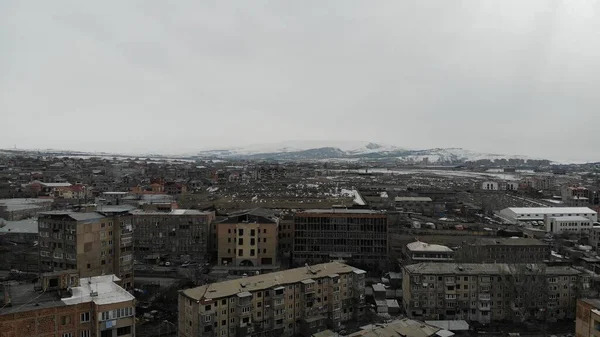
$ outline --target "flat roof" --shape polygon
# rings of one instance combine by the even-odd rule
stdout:
[[[413,252],[453,252],[453,250],[446,246],[434,244],[430,244],[423,242],[419,241],[415,241],[406,245],[407,249]]]
[[[135,297],[114,282],[120,281],[120,279],[114,275],[104,275],[87,278],[80,278],[80,286],[72,288],[73,297],[61,299],[66,305],[70,305],[88,302],[93,302],[98,305],[120,303],[129,301],[133,301]],[[98,295],[91,296],[92,293],[96,293]]]
[[[336,208],[331,209],[308,209],[301,211],[296,212],[295,215],[310,214],[310,213],[317,214],[369,214],[386,215],[385,211],[374,210],[362,209],[356,209]]]
[[[136,215],[155,215],[153,216],[160,215],[164,216],[167,215],[171,216],[186,215],[209,215],[213,212],[195,210],[191,209],[179,209],[171,210],[170,212],[150,211],[141,210],[135,209],[130,212],[131,214]]]
[[[410,201],[426,202],[430,202],[433,200],[429,197],[395,197],[395,202]]]
[[[31,218],[17,221],[6,221],[0,220],[0,233],[23,233],[38,234],[38,225],[37,218]]]
[[[500,245],[523,246],[548,246],[547,244],[537,239],[533,238],[520,238],[522,237],[514,238],[503,238],[500,237],[496,238],[480,238],[475,241],[475,245]]]
[[[488,275],[505,274],[510,273],[513,269],[519,265],[515,265],[502,263],[496,264],[484,264],[470,263],[466,264],[450,263],[418,263],[420,264],[409,265],[404,267],[408,272],[418,274],[435,274],[468,275],[475,275],[490,274]],[[524,264],[520,265],[535,269],[545,268],[545,275],[579,275],[581,272],[569,266],[548,266],[541,264]]]
[[[587,207],[516,207],[507,209],[515,213],[520,214],[525,214],[529,215],[536,214],[581,214],[579,213],[588,214],[596,214],[598,213]]]
[[[245,278],[231,280],[205,285],[199,287],[187,289],[182,291],[184,295],[195,300],[212,299],[217,299],[232,296],[241,292],[250,292],[269,289],[278,286],[283,286],[298,283],[304,280],[324,278],[332,274],[341,274],[353,272],[356,268],[350,266],[339,262],[331,262],[329,263],[315,265],[308,267],[303,267],[265,274],[258,275]]]
[[[50,216],[68,216],[77,221],[86,221],[103,219],[106,217],[100,213],[94,212],[81,212],[61,211],[48,211],[39,213],[39,217]]]

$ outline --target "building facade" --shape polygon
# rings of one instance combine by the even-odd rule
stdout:
[[[33,284],[15,284],[7,283],[0,285],[0,337],[19,337],[23,336],[34,337],[56,336],[65,337],[111,337],[115,336],[124,337],[135,337],[135,298],[119,285],[120,280],[113,275],[109,275],[87,278],[79,278],[76,270],[49,273],[42,274],[37,283]]]
[[[596,299],[581,298],[577,301],[576,322],[576,337],[600,337],[600,300]]]
[[[132,211],[133,236],[136,258],[150,262],[175,262],[194,261],[201,262],[206,259],[208,250],[207,246],[209,227],[214,219],[214,212],[206,212],[195,210],[176,209],[169,212],[148,211],[136,210]]]
[[[127,226],[129,219],[125,217],[104,215],[98,212],[87,212],[83,213],[58,211],[39,213],[38,220],[39,244],[39,265],[41,271],[52,271],[76,269],[81,277],[88,277],[113,274],[122,279],[124,287],[128,289],[133,287],[133,258],[131,240],[131,226]]]
[[[520,265],[500,264],[420,263],[403,267],[403,304],[408,316],[422,319],[443,320],[461,320],[476,321],[482,324],[488,324],[494,321],[533,319],[545,319],[549,321],[561,319],[574,319],[576,299],[581,296],[589,286],[588,276],[571,267],[524,264]],[[543,312],[538,308],[547,308]]]
[[[295,213],[294,220],[294,242],[292,258],[295,263],[312,263],[329,261],[337,259],[345,260],[363,266],[376,268],[385,266],[388,261],[388,218],[385,212],[359,209],[315,209]]]
[[[343,322],[360,319],[366,313],[364,296],[365,272],[341,263],[328,263],[216,283],[181,291],[179,295],[179,337],[215,337],[219,336],[238,337],[255,335],[270,336],[308,336],[328,328],[339,328]]]
[[[224,268],[230,271],[243,273],[260,271],[270,271],[279,269],[278,246],[279,220],[272,212],[262,209],[254,209],[254,210],[238,212],[230,215],[216,224],[217,230],[218,264],[217,269]]]
[[[547,244],[537,239],[531,238],[507,238],[497,237],[495,238],[484,238],[476,240],[474,243],[464,244],[458,254],[460,262],[485,263],[533,263],[542,262],[550,259],[551,251],[551,247]]]
[[[585,217],[595,223],[598,219],[597,212],[587,207],[521,207],[519,208],[507,208],[500,211],[499,215],[510,223],[517,224],[520,222],[539,221],[544,221],[545,217],[553,217],[580,216]]]
[[[555,234],[568,233],[589,233],[593,228],[594,222],[587,217],[583,216],[547,216],[544,221],[546,232]]]

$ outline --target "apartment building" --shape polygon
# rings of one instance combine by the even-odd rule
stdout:
[[[388,260],[388,218],[386,212],[360,209],[337,209],[315,209],[296,212],[294,218],[294,236],[293,261],[297,263],[312,263],[329,261],[333,259],[342,259],[357,264],[375,268],[385,266]]]
[[[39,244],[39,266],[41,271],[52,271],[76,269],[81,277],[89,277],[110,274],[114,274],[122,280],[124,287],[128,289],[133,287],[133,247],[131,243],[132,233],[132,227],[128,216],[96,212],[82,212],[51,211],[38,214]]]
[[[600,299],[595,299],[582,298],[577,300],[576,319],[576,337],[600,337]]]
[[[366,313],[364,292],[366,272],[339,262],[327,263],[210,284],[195,288],[181,291],[179,295],[179,337],[201,337],[234,336],[239,337],[255,335],[268,336],[308,336],[328,328],[333,329],[339,328],[343,322],[359,320]]]
[[[413,318],[439,320],[463,320],[476,321],[482,324],[488,324],[495,321],[511,320],[521,321],[521,317],[554,320],[575,318],[575,300],[582,295],[589,286],[588,276],[573,267],[526,264],[518,265],[496,264],[420,263],[403,267],[403,304],[408,317]],[[541,312],[539,308],[547,308]]]
[[[234,273],[241,273],[271,271],[279,269],[278,249],[279,219],[269,210],[257,208],[252,210],[234,213],[216,223],[217,231],[218,263],[217,269],[225,269]]]
[[[134,231],[133,235],[136,257],[142,260],[155,262],[160,261],[180,262],[187,261],[204,261],[207,256],[207,247],[209,227],[215,216],[214,212],[207,212],[195,210],[176,209],[169,212],[135,210],[131,212]]]
[[[43,273],[34,285],[5,282],[0,287],[0,335],[9,337],[17,337],[21,336],[36,337],[56,336],[63,337],[111,337],[115,336],[124,337],[135,337],[135,298],[118,284],[122,281],[113,275],[107,275],[80,279],[76,270],[68,270],[59,272]]]
[[[551,247],[546,243],[534,238],[507,238],[497,237],[495,238],[481,238],[472,243],[464,244],[461,248],[459,254],[460,262],[495,263],[535,263],[544,261],[550,259]]]

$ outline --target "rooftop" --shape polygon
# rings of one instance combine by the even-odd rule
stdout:
[[[579,275],[581,272],[571,267],[565,266],[547,266],[544,264],[520,264],[516,265],[512,264],[481,264],[471,263],[467,264],[449,263],[418,263],[420,264],[409,265],[404,267],[409,273],[422,274],[448,274],[475,275],[490,274],[488,275],[508,274],[516,268],[524,267],[536,273],[540,272],[549,275]],[[545,271],[541,270],[545,267]]]
[[[15,198],[13,199],[0,199],[0,206],[6,206],[7,211],[16,211],[21,210],[38,208],[42,206],[46,206],[54,201],[52,199],[34,198]]]
[[[432,202],[432,199],[429,197],[395,197],[395,202],[402,202],[406,201],[407,202]]]
[[[36,218],[31,218],[17,221],[7,221],[0,219],[0,233],[23,233],[38,234],[38,223]]]
[[[61,300],[67,305],[70,305],[87,302],[93,302],[98,305],[104,305],[132,301],[136,298],[117,284],[115,283],[121,280],[113,275],[105,275],[88,278],[80,278],[80,286],[72,288],[72,297]]]
[[[413,252],[453,252],[453,250],[448,247],[441,245],[434,244],[430,244],[423,242],[419,241],[415,241],[406,245],[408,250],[412,251]]]
[[[308,213],[319,214],[366,214],[383,215],[387,214],[383,211],[363,209],[358,209],[336,208],[330,209],[308,209],[301,211],[297,212],[296,215],[300,215]]]
[[[208,215],[212,214],[212,212],[202,211],[190,209],[178,209],[172,210],[169,212],[153,211],[149,211],[141,210],[135,209],[137,210],[132,210],[130,213],[134,215],[163,215],[161,216],[168,215],[172,216],[185,215]]]
[[[424,322],[405,318],[397,320],[395,320],[389,323],[363,326],[360,331],[348,335],[348,337],[357,337],[361,336],[368,337],[396,337],[400,336],[413,337],[424,337],[435,336],[437,332],[442,329],[423,323]]]
[[[497,237],[499,238],[480,238],[475,241],[475,245],[501,245],[524,246],[547,246],[547,244],[537,239],[531,238],[520,238],[522,237],[514,238],[503,238]]]
[[[35,284],[29,283],[19,284],[17,281],[4,283],[5,288],[9,292],[11,301],[10,306],[0,307],[0,315],[3,315],[33,310],[63,306],[65,305],[61,300],[59,293],[55,291],[49,292],[38,291],[34,288]],[[0,285],[0,291],[2,291],[2,285]]]
[[[530,215],[543,214],[541,215],[548,214],[598,214],[591,209],[587,207],[516,207],[507,209],[515,213],[520,214]]]
[[[281,285],[294,284],[304,280],[324,278],[336,274],[342,274],[355,271],[360,272],[362,271],[355,268],[339,262],[332,262],[308,267],[303,267],[238,279],[209,284],[194,288],[183,290],[182,293],[186,296],[195,300],[210,299],[216,299],[224,297],[228,297],[243,292],[250,292],[267,289]]]
[[[596,309],[600,309],[600,299],[582,298],[581,301],[582,301],[596,308]]]
[[[43,212],[39,214],[40,218],[46,217],[61,216],[67,216],[76,221],[87,221],[104,219],[106,217],[100,213],[94,212],[80,212],[58,211],[46,211],[48,212]]]

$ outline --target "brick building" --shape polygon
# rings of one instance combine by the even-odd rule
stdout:
[[[48,336],[75,337],[111,337],[115,336],[126,337],[131,337],[135,336],[134,312],[135,308],[135,298],[119,285],[120,280],[113,275],[109,275],[87,278],[79,278],[76,270],[65,271],[42,274],[37,283],[33,284],[22,284],[7,282],[0,285],[0,337],[44,337]]]

